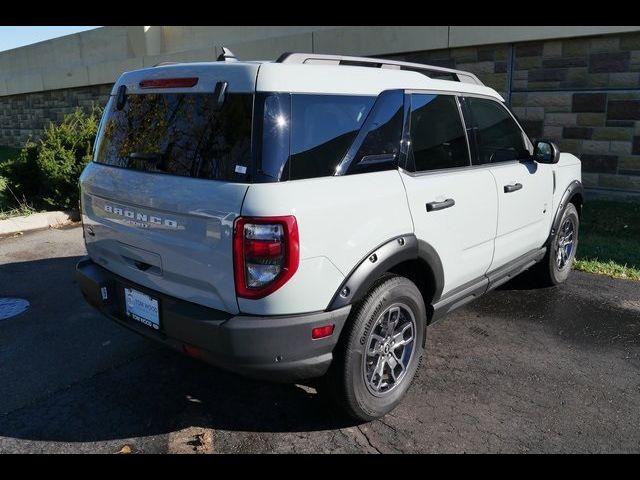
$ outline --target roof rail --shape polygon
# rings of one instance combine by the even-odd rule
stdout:
[[[362,57],[335,55],[308,53],[303,53],[285,52],[276,61],[276,63],[301,64],[347,65],[352,66],[360,66],[376,68],[416,71],[432,78],[450,80],[471,84],[484,85],[477,76],[469,72],[436,66],[392,60],[367,57]]]

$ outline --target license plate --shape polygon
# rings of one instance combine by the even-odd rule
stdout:
[[[148,326],[159,331],[160,326],[159,309],[159,304],[158,300],[134,289],[124,288],[125,296],[125,311],[127,316]]]

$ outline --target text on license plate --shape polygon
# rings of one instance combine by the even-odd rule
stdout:
[[[124,289],[125,297],[125,310],[127,316],[157,330],[160,328],[159,309],[159,305],[158,300],[134,289],[126,288]]]

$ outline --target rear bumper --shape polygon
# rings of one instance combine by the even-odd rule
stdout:
[[[76,269],[76,278],[86,300],[106,316],[118,323],[147,337],[161,342],[173,348],[190,354],[219,367],[256,378],[285,382],[321,376],[326,372],[333,358],[332,353],[350,310],[350,306],[333,311],[291,316],[263,317],[244,315],[237,316],[165,295],[133,283],[106,270],[87,257],[78,263]],[[159,299],[161,329],[154,330],[124,315],[124,286],[133,288]],[[335,328],[332,336],[312,341],[311,332],[312,328],[334,323]]]

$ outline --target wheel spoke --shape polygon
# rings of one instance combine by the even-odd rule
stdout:
[[[392,334],[396,327],[398,323],[400,316],[400,307],[395,307],[390,309],[388,313],[387,326],[387,333],[388,335]]]
[[[413,325],[409,322],[404,325],[399,333],[394,334],[393,337],[394,344],[392,347],[393,351],[400,346],[404,346],[413,341]],[[409,337],[405,339],[405,335],[408,330],[409,332]]]
[[[370,338],[369,347],[367,351],[367,355],[370,356],[374,356],[378,354],[378,351],[380,347],[384,341],[384,338],[376,334],[372,333]]]

